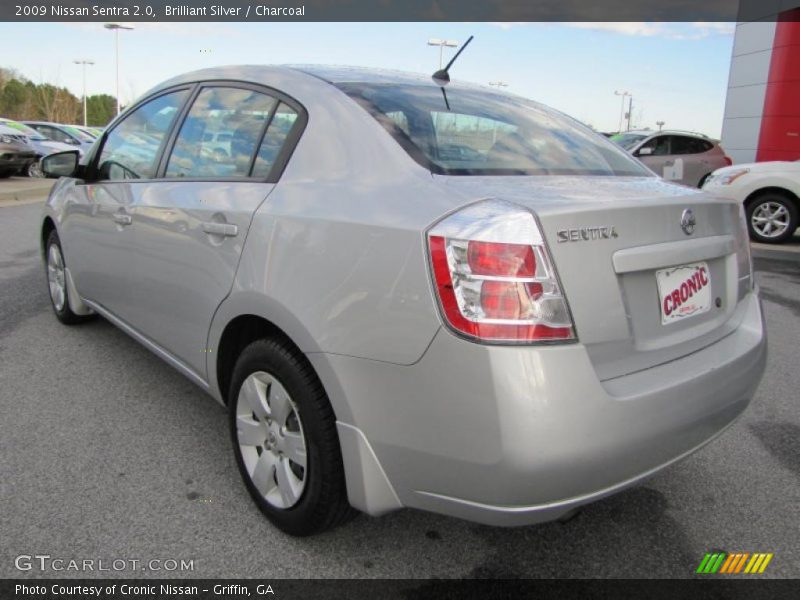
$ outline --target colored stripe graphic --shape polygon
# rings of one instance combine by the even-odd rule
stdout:
[[[711,573],[716,573],[726,556],[726,553],[707,553],[695,573],[702,573],[706,574]]]
[[[729,553],[722,552],[718,553],[706,553],[703,559],[697,569],[695,573],[706,574],[737,574],[741,573],[748,574],[758,574],[763,573],[774,555],[773,553]]]

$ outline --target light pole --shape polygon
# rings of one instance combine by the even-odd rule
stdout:
[[[82,65],[83,69],[83,126],[86,127],[87,125],[87,104],[86,81],[86,66],[95,64],[93,61],[84,59],[82,60],[74,60],[73,63],[78,65]]]
[[[439,69],[441,70],[443,63],[443,47],[457,47],[459,44],[459,42],[454,40],[446,40],[435,38],[430,38],[427,43],[430,46],[437,46],[440,48],[439,63]]]
[[[133,26],[126,26],[114,23],[108,23],[103,26],[109,30],[113,30],[115,34],[115,53],[116,57],[115,61],[116,67],[116,114],[118,115],[120,111],[119,77],[119,30],[133,30]]]
[[[618,130],[620,133],[622,130],[622,124],[624,113],[625,97],[631,96],[630,92],[624,91],[622,92],[616,91],[613,93],[617,96],[621,96],[621,107],[619,123]]]
[[[633,98],[632,94],[629,98],[629,101],[627,117],[627,131],[631,131],[630,130],[632,126],[632,114]]]
[[[491,86],[499,88],[506,87],[508,87],[508,83],[499,80],[497,81],[489,82],[488,85]]]
[[[665,123],[665,121],[661,120],[663,121],[657,121],[656,124],[658,125],[659,129],[659,131],[661,131]]]

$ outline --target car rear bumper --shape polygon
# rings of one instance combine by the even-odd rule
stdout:
[[[555,519],[580,505],[619,491],[698,449],[726,429],[745,410],[763,374],[766,358],[766,339],[760,302],[754,293],[743,300],[741,325],[731,334],[698,352],[664,364],[601,383],[583,347],[579,344],[532,347],[484,346],[463,340],[441,330],[420,362],[407,367],[341,356],[309,355],[321,376],[340,420],[359,430],[370,449],[356,460],[344,453],[348,480],[383,476],[400,505],[429,510],[494,525],[521,525]],[[381,487],[373,481],[358,481],[363,494],[354,504],[366,512],[379,513],[394,507],[370,504],[368,490]],[[364,456],[371,456],[377,464],[366,470]]]

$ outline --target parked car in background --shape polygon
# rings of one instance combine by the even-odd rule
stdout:
[[[18,130],[0,124],[0,178],[7,178],[25,168],[36,159],[36,152],[25,140],[25,136],[21,134]]]
[[[35,152],[35,156],[33,160],[20,169],[20,174],[31,176],[39,176],[40,173],[38,161],[43,157],[56,152],[60,152],[75,149],[72,145],[50,140],[34,129],[22,123],[10,119],[0,118],[0,125],[8,127],[18,132],[19,135],[23,136],[27,143]],[[78,148],[80,157],[83,155],[83,148]]]
[[[33,121],[23,121],[23,123],[33,128],[49,139],[60,142],[65,143],[78,148],[85,152],[93,145],[95,139],[72,126],[49,122]]]
[[[230,155],[231,149],[231,141],[235,132],[229,131],[204,131],[202,138],[204,149],[218,160],[223,160]]]
[[[407,506],[497,525],[522,525],[560,518],[579,506],[626,488],[704,446],[734,422],[752,399],[766,364],[766,340],[761,306],[751,271],[750,248],[739,205],[660,179],[622,149],[567,116],[521,97],[454,81],[444,90],[428,76],[343,67],[264,67],[251,65],[207,69],[173,78],[153,89],[119,116],[79,166],[75,152],[51,155],[41,162],[46,175],[61,176],[44,207],[39,233],[53,311],[62,323],[73,324],[99,313],[150,349],[227,407],[233,452],[245,485],[259,507],[282,531],[305,536],[345,522],[354,507],[375,516]],[[229,157],[217,161],[204,150],[206,129],[215,132],[220,121],[232,132]]]
[[[614,135],[610,139],[622,147],[659,175],[668,180],[694,187],[701,187],[707,177],[716,169],[732,164],[731,160],[724,152],[718,141],[700,134],[678,131],[663,131],[635,130]]]
[[[736,165],[717,170],[705,182],[703,190],[716,196],[736,200],[744,206],[749,234],[752,240],[764,243],[782,243],[792,237],[800,224],[800,161],[777,161]]]
[[[93,127],[78,125],[68,125],[71,127],[85,134],[95,140],[103,132]]]

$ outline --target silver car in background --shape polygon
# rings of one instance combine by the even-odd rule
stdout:
[[[693,187],[701,187],[713,171],[732,164],[731,159],[727,156],[717,140],[711,139],[704,135],[690,132],[665,130],[656,132],[645,130],[635,130],[613,135],[610,139],[625,149],[656,173],[665,179]]]
[[[375,516],[409,506],[495,525],[521,525],[550,520],[635,483],[703,446],[734,422],[752,398],[766,365],[766,342],[762,311],[754,284],[747,235],[739,203],[709,198],[704,193],[661,180],[619,148],[567,117],[521,97],[457,82],[443,88],[427,77],[367,69],[245,66],[208,69],[176,77],[153,89],[113,122],[79,166],[74,153],[53,155],[42,162],[48,176],[60,176],[43,211],[41,240],[53,309],[69,325],[99,313],[139,341],[228,408],[236,461],[253,500],[275,525],[294,535],[308,535],[342,523],[359,510]],[[206,132],[232,131],[228,156],[212,152]]]

